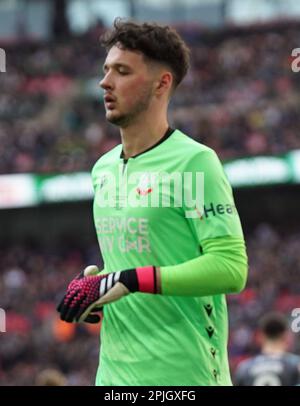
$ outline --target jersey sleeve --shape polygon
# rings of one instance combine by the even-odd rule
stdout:
[[[192,174],[192,182],[184,182],[184,213],[201,248],[202,252],[200,256],[181,264],[170,266],[160,267],[161,287],[163,295],[179,295],[202,296],[240,292],[244,288],[247,278],[248,266],[246,249],[239,217],[235,207],[231,188],[223,170],[220,162],[213,150],[205,150],[193,159],[189,164],[185,174]],[[192,194],[195,199],[186,199]],[[199,172],[201,177],[194,176]]]
[[[186,172],[191,175],[192,181],[188,182],[184,182],[184,195],[194,197],[187,203],[187,199],[183,199],[185,215],[198,242],[201,243],[201,241],[218,237],[230,236],[235,237],[243,237],[243,233],[238,213],[235,205],[231,187],[220,162],[216,154],[213,150],[207,149],[196,154],[187,165]]]
[[[203,296],[232,293],[237,293],[244,289],[247,278],[248,267],[247,258],[244,241],[240,238],[228,237],[221,237],[203,241],[202,245],[203,249],[203,255],[177,265],[160,267],[161,285],[162,294],[166,295],[191,296]]]

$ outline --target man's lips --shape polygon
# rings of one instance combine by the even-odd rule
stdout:
[[[109,95],[105,95],[104,98],[105,105],[108,109],[112,109],[114,106],[116,102],[116,100],[113,96]]]
[[[105,103],[112,103],[116,101],[116,100],[113,96],[109,95],[104,95],[104,99]]]

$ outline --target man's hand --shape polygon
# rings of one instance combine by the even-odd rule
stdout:
[[[75,280],[80,280],[84,278],[85,277],[89,277],[97,275],[100,271],[98,267],[95,265],[89,265],[76,276],[70,283],[68,287],[68,290],[72,284],[73,284]],[[93,323],[97,323],[101,320],[100,319],[99,315],[90,313],[83,321],[85,322],[95,324]],[[93,309],[93,313],[96,313],[102,311],[102,306],[100,307],[96,307]],[[57,308],[57,311],[60,312],[63,304],[63,301],[61,301]]]
[[[105,275],[76,277],[70,284],[66,294],[59,305],[57,309],[60,313],[61,319],[68,322],[75,322],[88,321],[87,319],[92,316],[100,317],[98,315],[89,314],[105,304],[110,303],[117,300],[131,292],[157,293],[156,282],[156,268],[152,266],[147,266],[118,272],[110,273]]]

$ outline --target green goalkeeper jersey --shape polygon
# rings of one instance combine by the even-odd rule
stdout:
[[[122,157],[122,145],[117,146],[98,160],[91,172],[95,194],[94,203],[94,221],[104,264],[104,273],[119,271],[149,265],[161,267],[180,264],[203,255],[202,242],[227,236],[243,239],[241,224],[233,200],[232,191],[219,160],[213,150],[195,141],[179,131],[171,131],[154,147],[125,161]],[[231,385],[227,353],[228,323],[225,294],[209,296],[180,296],[164,295],[164,290],[158,295],[139,293],[130,294],[120,300],[104,306],[104,317],[102,322],[100,360],[96,380],[96,385]]]

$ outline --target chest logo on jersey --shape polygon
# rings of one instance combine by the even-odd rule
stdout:
[[[153,191],[153,187],[152,183],[151,176],[149,173],[145,173],[140,177],[138,185],[136,190],[139,195],[144,196],[152,192]]]

